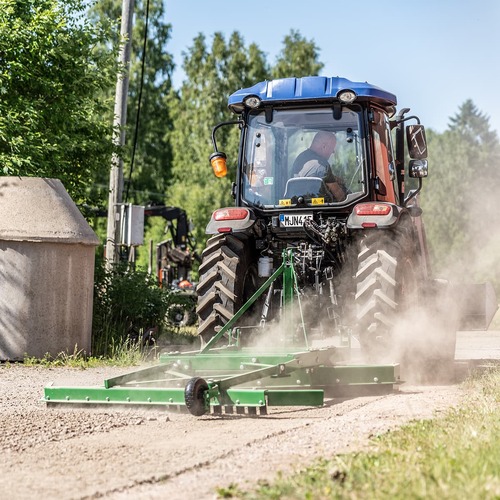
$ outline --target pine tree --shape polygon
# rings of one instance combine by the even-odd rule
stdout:
[[[319,56],[319,49],[313,40],[308,40],[301,36],[300,32],[292,29],[288,35],[283,39],[283,48],[278,57],[276,63],[272,69],[272,78],[298,77],[318,75],[324,65],[318,60]]]
[[[500,250],[500,236],[496,228],[500,227],[500,215],[497,209],[497,187],[500,182],[500,147],[496,132],[490,129],[488,118],[478,110],[471,100],[467,100],[459,109],[458,113],[450,119],[449,129],[442,134],[429,133],[430,172],[422,193],[422,201],[425,211],[425,222],[437,270],[450,276],[459,281],[470,282],[476,279],[491,279],[500,286],[500,270],[490,265]]]
[[[229,172],[227,178],[219,179],[214,177],[208,159],[213,149],[211,141],[211,129],[221,121],[234,119],[227,107],[227,96],[238,88],[248,86],[269,76],[264,55],[254,43],[246,48],[242,37],[235,31],[226,42],[222,33],[215,33],[211,46],[207,47],[205,35],[199,34],[184,56],[184,70],[187,76],[178,93],[172,92],[166,104],[171,110],[174,125],[174,129],[171,136],[173,153],[173,176],[168,198],[170,204],[183,207],[194,222],[196,237],[202,247],[205,237],[205,228],[212,211],[216,208],[234,204],[231,195],[231,183],[235,177],[235,167],[239,137],[238,127],[228,127],[221,129],[217,137],[219,144],[228,156]]]

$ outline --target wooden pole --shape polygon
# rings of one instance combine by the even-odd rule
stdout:
[[[118,76],[115,95],[114,118],[114,130],[113,143],[119,149],[123,148],[125,141],[125,128],[127,116],[127,99],[128,95],[132,32],[133,22],[134,0],[122,0],[121,34],[121,45],[119,55],[121,70]],[[120,217],[120,205],[122,201],[124,180],[123,179],[123,158],[114,152],[110,172],[106,249],[106,258],[108,266],[118,263],[119,259]]]

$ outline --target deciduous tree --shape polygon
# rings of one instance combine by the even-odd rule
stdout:
[[[85,17],[86,3],[80,0],[23,0],[0,0],[0,171],[2,175],[39,176],[60,178],[76,202],[88,201],[87,185],[94,183],[100,164],[109,164],[112,149],[111,140],[111,123],[103,118],[110,103],[102,100],[103,90],[112,85],[116,78],[115,55],[110,51],[96,51],[95,47],[110,36],[103,24],[90,24]]]

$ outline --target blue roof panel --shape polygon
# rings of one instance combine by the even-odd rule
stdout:
[[[315,100],[336,98],[339,91],[348,89],[354,91],[358,97],[373,100],[385,106],[397,105],[397,97],[392,94],[366,82],[353,82],[347,79],[338,77],[330,77],[314,76],[299,78],[287,78],[261,82],[249,88],[237,90],[229,98],[228,103],[229,108],[242,103],[244,98],[251,95],[257,96],[264,102],[276,102],[294,100]]]

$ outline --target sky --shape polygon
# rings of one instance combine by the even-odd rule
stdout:
[[[439,132],[447,129],[450,118],[458,113],[460,105],[471,98],[478,109],[489,117],[491,128],[500,133],[500,0],[310,0],[269,0],[262,2],[230,0],[165,0],[167,21],[172,25],[172,34],[168,51],[173,54],[176,67],[173,80],[176,88],[183,82],[182,57],[199,33],[204,34],[210,47],[215,32],[223,32],[227,41],[232,31],[239,31],[247,46],[255,42],[267,56],[268,63],[273,64],[281,50],[284,37],[293,29],[309,40],[313,40],[319,49],[319,59],[324,65],[321,76],[340,76],[353,81],[367,81],[395,94],[398,99],[398,109],[411,107],[411,113],[419,116],[423,124]]]

